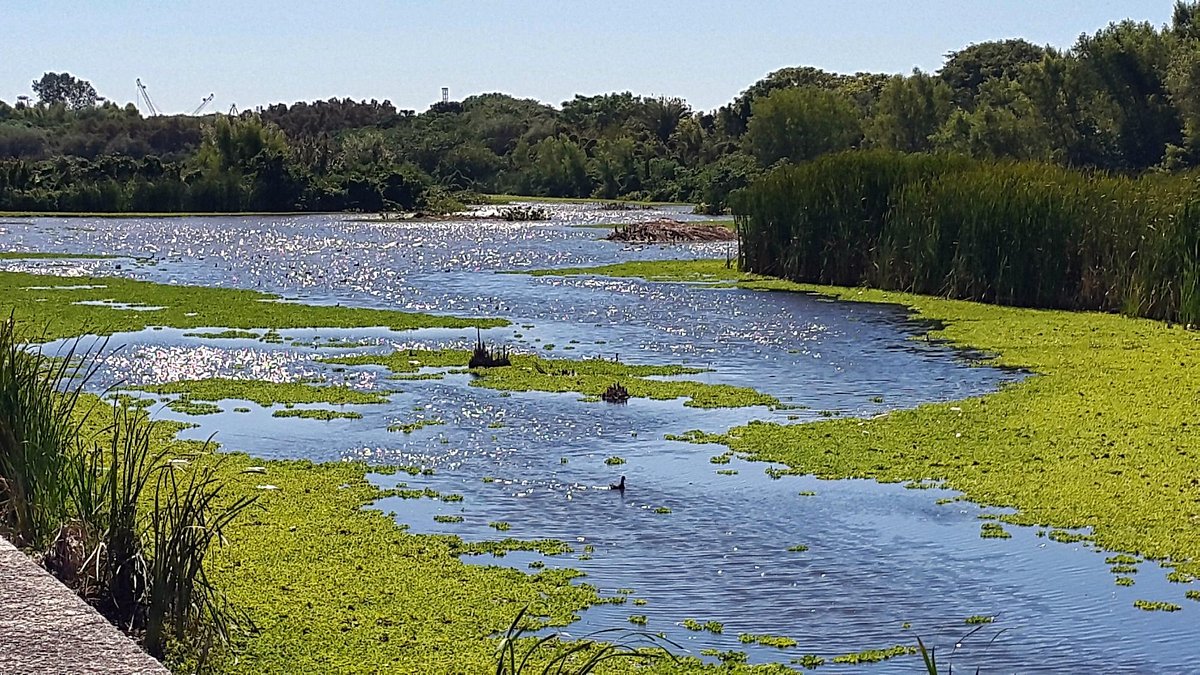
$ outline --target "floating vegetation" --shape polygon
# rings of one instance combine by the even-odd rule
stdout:
[[[1194,575],[1189,573],[1177,571],[1172,571],[1165,576],[1168,582],[1184,584],[1190,583],[1196,579]]]
[[[636,606],[643,606],[649,603],[648,602],[648,601],[642,598],[636,598],[638,599],[634,599],[633,604]]]
[[[801,544],[797,544],[787,548],[787,551],[792,552],[804,552],[809,550],[809,546]]]
[[[1185,597],[1191,600],[1200,601],[1200,590],[1189,590],[1185,592]]]
[[[653,512],[657,514],[669,514],[673,512],[669,507],[660,506],[653,509]]]
[[[473,370],[470,385],[500,390],[503,397],[514,391],[541,391],[553,393],[576,393],[599,399],[618,378],[631,397],[665,400],[684,398],[686,406],[701,408],[764,406],[773,407],[780,403],[777,399],[749,388],[682,380],[647,379],[653,377],[699,374],[706,369],[669,365],[664,366],[634,365],[601,359],[552,359],[531,355],[513,354],[511,358],[512,366]],[[414,350],[397,351],[390,354],[363,354],[328,357],[320,360],[326,363],[352,366],[381,365],[396,373],[414,372],[423,367],[450,367],[468,358],[469,353],[461,350]]]
[[[535,560],[528,564],[528,568],[533,569],[542,569],[545,567],[545,563],[539,560]]]
[[[440,514],[433,517],[433,521],[440,523],[460,523],[464,521],[464,517],[457,515],[440,515]]]
[[[713,657],[723,664],[745,664],[748,660],[748,656],[746,652],[736,651],[723,651],[712,648],[705,648],[700,651],[700,655]]]
[[[798,496],[807,497],[817,496],[816,495],[818,494],[814,491],[802,491],[798,493]]]
[[[838,656],[832,659],[832,663],[843,664],[875,663],[899,656],[915,654],[919,651],[914,646],[897,645],[886,649],[875,649]]]
[[[1094,538],[1091,535],[1075,533],[1062,529],[1052,529],[1048,535],[1051,540],[1062,543],[1074,543],[1090,541]]]
[[[272,413],[272,417],[281,418],[299,418],[319,420],[350,419],[362,419],[362,414],[352,411],[337,411],[326,409],[286,409],[284,410],[277,410]]]
[[[176,394],[185,395],[193,400],[216,401],[231,399],[248,400],[264,407],[279,404],[376,404],[387,403],[387,392],[371,392],[361,391],[344,386],[317,385],[309,382],[276,382],[223,378],[209,378],[198,380],[184,380],[161,384],[137,386],[131,389],[165,395]]]
[[[1003,539],[1011,538],[1012,535],[1003,528],[1000,524],[992,522],[986,522],[981,525],[981,538],[990,539],[990,538]]]
[[[722,469],[720,470],[716,470],[715,474],[721,475],[725,475],[730,476],[739,474],[739,470],[735,469]]]
[[[503,428],[506,426],[503,422],[497,421],[493,421],[487,425],[487,429],[498,429]]]
[[[258,339],[259,335],[257,332],[237,329],[228,329],[220,332],[184,332],[183,337],[199,338],[204,339]]]
[[[709,463],[721,465],[730,463],[730,462],[734,454],[730,451],[709,458]]]
[[[207,415],[221,413],[222,409],[217,405],[213,403],[200,401],[195,401],[186,397],[182,397],[170,401],[166,404],[168,409],[181,414],[196,416]]]
[[[507,522],[503,521],[493,521],[488,523],[489,527],[491,527],[498,531],[507,531],[511,529],[511,525]]]
[[[1110,568],[1110,572],[1115,575],[1130,574],[1136,573],[1139,569],[1134,565],[1112,565]]]
[[[1134,565],[1140,562],[1139,558],[1126,554],[1119,554],[1105,558],[1105,563],[1111,565]]]
[[[760,635],[748,633],[741,633],[738,637],[739,641],[745,644],[757,644],[763,646],[778,648],[782,649],[794,647],[799,644],[796,640],[786,636]]]
[[[1134,606],[1145,611],[1153,611],[1174,612],[1182,610],[1182,606],[1173,603],[1162,601],[1150,601],[1139,599],[1134,601]]]
[[[1131,577],[1117,577],[1115,580],[1116,585],[1123,586],[1131,586],[1135,584],[1135,580]]]
[[[232,412],[244,414],[251,412],[251,409],[246,407],[235,407]]]
[[[799,659],[791,659],[791,665],[798,665],[805,669],[814,669],[822,666],[825,662],[825,658],[823,657],[811,654],[807,654]]]
[[[604,460],[604,464],[612,466],[625,464],[627,462],[624,458],[617,456],[610,456]]]
[[[994,616],[986,615],[974,615],[966,618],[964,621],[966,625],[977,625],[990,624],[994,622],[995,618]]]
[[[644,615],[631,615],[628,619],[629,622],[635,625],[643,626],[647,624],[649,619]]]
[[[684,620],[681,625],[686,629],[694,631],[701,631],[704,629],[704,625],[700,622],[690,618]]]
[[[402,423],[389,425],[388,431],[409,434],[426,427],[446,424],[442,420],[435,418],[430,419],[424,419],[409,423]]]
[[[62,277],[15,272],[0,272],[0,312],[25,317],[45,317],[45,303],[55,303],[55,313],[51,324],[39,326],[39,334],[47,340],[85,335],[110,335],[117,332],[135,332],[154,326],[193,329],[218,326],[232,329],[347,328],[386,327],[392,329],[494,327],[509,325],[507,321],[496,319],[464,319],[446,316],[386,310],[281,302],[279,296],[252,291],[226,288],[164,284],[114,277],[72,277],[71,303],[62,303],[54,288],[62,284]],[[163,308],[145,311],[116,311],[110,306],[78,302],[103,302]]]

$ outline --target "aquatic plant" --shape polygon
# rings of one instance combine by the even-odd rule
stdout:
[[[171,400],[166,404],[167,408],[177,413],[194,416],[217,414],[222,412],[222,408],[216,404],[208,402],[194,401],[186,396]]]
[[[298,418],[320,420],[327,421],[337,419],[362,419],[362,414],[354,411],[337,411],[326,409],[288,409],[284,410],[277,410],[272,413],[272,417],[281,418]]]
[[[802,491],[798,493],[798,496],[802,496],[807,497],[815,496],[818,494],[814,491]]]
[[[680,624],[685,628],[694,631],[701,631],[704,629],[704,625],[700,622],[690,618],[685,620]]]
[[[1189,590],[1185,592],[1185,598],[1193,600],[1200,601],[1200,590]]]
[[[792,659],[791,662],[794,665],[798,665],[805,669],[815,669],[825,664],[825,658],[817,655],[807,654],[798,659]]]
[[[1134,606],[1145,611],[1156,611],[1173,612],[1180,611],[1182,607],[1173,603],[1162,601],[1150,601],[1139,599],[1134,601]]]
[[[641,626],[648,623],[647,617],[644,615],[632,615],[627,619],[630,623]]]
[[[986,615],[974,615],[966,618],[964,621],[967,625],[976,625],[989,624],[994,622],[995,618],[994,616]]]
[[[809,550],[809,546],[801,544],[797,544],[792,546],[788,547],[787,551],[792,552],[804,552]]]
[[[1190,583],[1196,579],[1195,575],[1185,572],[1177,571],[1169,572],[1166,577],[1167,581],[1173,583],[1184,583],[1182,584]]]
[[[673,512],[669,507],[660,506],[653,509],[653,512],[657,514],[669,514]]]
[[[224,378],[209,378],[200,380],[182,380],[162,384],[142,385],[131,389],[163,395],[181,395],[195,401],[218,401],[228,399],[248,400],[264,407],[279,404],[376,404],[387,403],[390,392],[362,391],[343,386],[316,385],[310,382],[271,382],[267,381]]]
[[[907,645],[897,645],[886,649],[870,649],[855,653],[841,655],[833,658],[832,662],[838,664],[850,664],[873,663],[901,656],[918,653],[918,648]]]
[[[1115,575],[1130,574],[1136,573],[1139,569],[1133,565],[1112,565],[1110,568],[1110,572]]]
[[[1135,584],[1135,580],[1131,577],[1117,577],[1115,580],[1116,585],[1123,586],[1131,586]]]
[[[457,515],[446,515],[438,514],[433,517],[433,521],[440,523],[460,523],[464,521],[464,517]]]
[[[566,643],[555,633],[533,640],[523,640],[524,633],[532,627],[540,627],[525,619],[529,607],[524,607],[516,616],[505,633],[496,652],[494,669],[495,675],[522,675],[536,672],[545,675],[587,675],[608,665],[615,665],[619,661],[630,661],[635,666],[645,666],[664,658],[679,662],[668,650],[667,646],[678,648],[677,644],[663,637],[646,633],[614,629],[597,631]],[[637,625],[645,625],[645,617],[641,617],[641,622],[634,621],[635,616],[629,620]],[[529,645],[526,649],[519,651],[522,644]]]
[[[1000,524],[992,522],[986,522],[981,525],[981,529],[980,538],[993,538],[1004,539],[1011,538],[1012,535],[1003,528]]]
[[[755,644],[782,649],[789,648],[797,646],[798,642],[794,639],[785,636],[763,635],[745,633],[741,633],[738,637],[739,641],[745,644]]]
[[[714,657],[721,663],[726,665],[737,664],[742,664],[748,662],[748,656],[745,652],[729,650],[725,651],[712,648],[705,648],[700,651],[700,655]]]
[[[625,464],[627,462],[624,458],[617,456],[610,456],[604,460],[604,464],[612,466]]]
[[[499,531],[507,531],[511,529],[511,525],[509,523],[502,521],[493,521],[488,523],[489,527],[491,527]]]
[[[722,469],[720,470],[716,470],[715,474],[721,475],[725,475],[730,476],[739,474],[739,471],[735,469]]]
[[[446,424],[442,420],[435,418],[417,420],[417,421],[409,423],[400,423],[389,425],[388,431],[409,434],[426,427]]]

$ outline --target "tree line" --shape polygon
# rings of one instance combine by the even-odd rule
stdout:
[[[450,195],[467,192],[694,202],[712,213],[725,210],[731,192],[745,187],[774,167],[852,150],[955,154],[980,160],[1028,160],[1077,169],[1127,174],[1184,170],[1200,163],[1200,2],[1178,2],[1168,26],[1123,20],[1081,37],[1067,50],[1011,39],[974,44],[948,54],[940,70],[902,75],[832,73],[805,66],[773,72],[715,111],[696,111],[682,99],[640,97],[628,92],[576,97],[557,106],[496,93],[433,105],[422,113],[398,109],[389,102],[337,100],[275,105],[236,116],[142,116],[135,106],[102,101],[90,84],[65,73],[48,73],[32,86],[37,102],[0,103],[0,211],[273,211],[423,209],[451,203]]]

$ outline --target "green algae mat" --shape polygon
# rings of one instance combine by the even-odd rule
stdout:
[[[1096,545],[1153,559],[1175,569],[1172,580],[1187,581],[1200,576],[1200,332],[1147,320],[1104,314],[1014,308],[867,289],[810,286],[739,273],[718,260],[625,263],[601,267],[538,271],[540,275],[573,274],[638,277],[666,281],[709,282],[755,290],[821,293],[845,300],[901,304],[917,317],[944,325],[931,336],[990,355],[991,365],[1026,369],[1035,375],[992,394],[950,403],[925,405],[872,420],[847,419],[788,425],[756,422],[718,435],[692,434],[693,440],[722,443],[748,458],[787,464],[796,472],[828,478],[868,477],[884,481],[940,481],[977,503],[1018,509],[1006,522],[1062,528],[1091,528]]]
[[[350,307],[289,303],[275,295],[245,290],[162,284],[114,277],[66,277],[15,272],[0,272],[0,314],[12,313],[29,324],[34,332],[48,340],[89,334],[98,335],[137,331],[156,326],[188,329],[206,327],[253,329],[385,327],[393,329],[494,327],[508,324],[499,319],[467,319],[419,313]]]

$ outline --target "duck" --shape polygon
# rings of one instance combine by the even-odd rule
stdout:
[[[622,475],[618,483],[610,484],[609,489],[619,491],[623,494],[625,490],[626,476]]]

